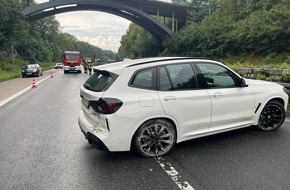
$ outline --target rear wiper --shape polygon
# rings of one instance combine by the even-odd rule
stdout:
[[[90,90],[91,89],[91,85],[85,83],[84,86],[86,89]]]

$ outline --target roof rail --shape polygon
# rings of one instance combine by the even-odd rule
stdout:
[[[133,64],[126,67],[130,67],[140,65],[152,63],[156,62],[165,61],[183,60],[192,59],[201,59],[212,60],[214,59],[203,57],[160,57],[160,59],[151,60],[135,63],[133,63]]]

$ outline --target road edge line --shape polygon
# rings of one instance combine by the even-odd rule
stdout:
[[[156,160],[163,169],[171,178],[174,183],[178,186],[180,190],[194,190],[194,189],[188,182],[183,180],[181,176],[179,174],[177,170],[168,162],[163,158],[165,157],[155,157],[154,159]]]
[[[30,89],[32,88],[29,86],[27,87],[11,96],[0,102],[0,107],[4,106],[6,104],[19,96],[26,92]],[[43,79],[36,83],[39,84],[43,82],[52,76],[47,76],[47,77]]]

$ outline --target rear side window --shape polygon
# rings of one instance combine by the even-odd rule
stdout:
[[[117,77],[115,74],[110,73],[106,71],[103,71],[95,70],[93,75],[85,82],[83,86],[87,89],[96,92],[100,92],[104,91],[109,88],[114,81]]]
[[[156,84],[156,80],[155,76],[156,68],[148,68],[150,69],[142,70],[136,73],[131,83],[131,87],[132,86],[139,88],[154,89],[155,89]]]

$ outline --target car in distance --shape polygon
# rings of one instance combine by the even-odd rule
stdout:
[[[55,68],[56,69],[62,68],[61,69],[63,68],[63,64],[61,63],[56,63]]]
[[[28,64],[23,68],[22,69],[22,77],[24,78],[30,76],[35,76],[37,77],[42,76],[42,70],[39,64]]]
[[[130,60],[94,67],[94,73],[83,85],[80,90],[82,105],[78,120],[81,130],[90,144],[101,150],[116,151],[129,151],[132,147],[142,156],[149,157],[165,155],[171,151],[175,144],[188,140],[250,126],[254,126],[263,131],[274,131],[282,125],[285,119],[288,100],[288,96],[281,85],[270,82],[243,78],[226,66],[219,62],[207,59],[174,57],[162,57]]]

